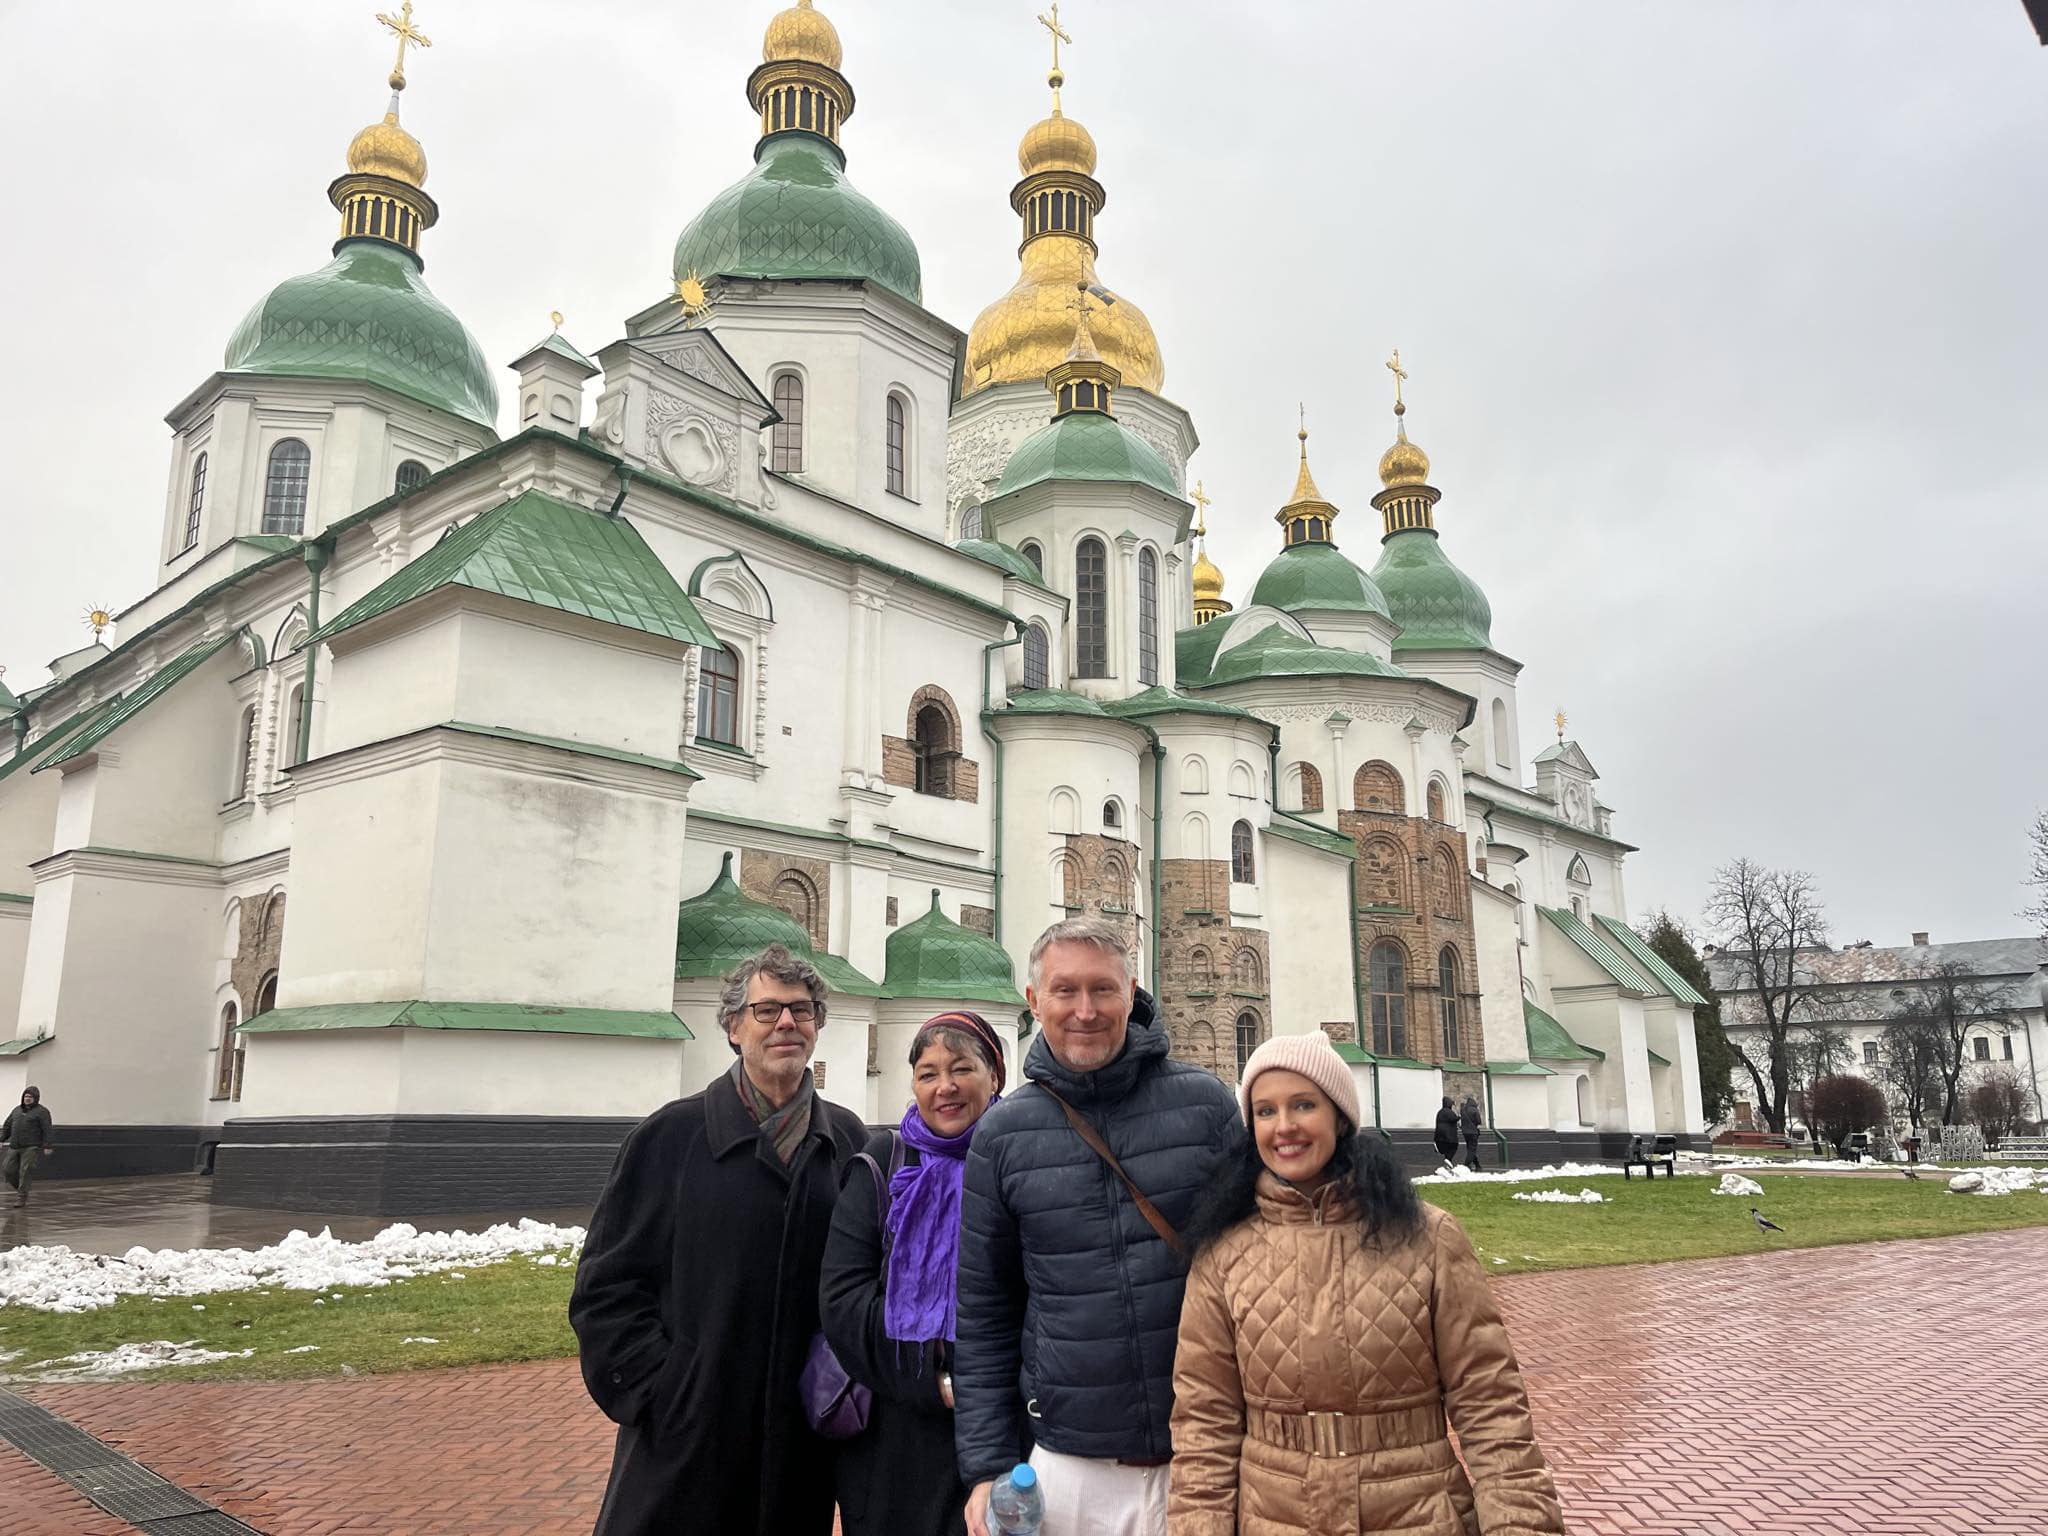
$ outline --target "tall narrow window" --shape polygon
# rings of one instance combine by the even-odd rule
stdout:
[[[1250,1058],[1260,1043],[1260,1025],[1256,1014],[1247,1012],[1238,1016],[1236,1023],[1236,1053],[1238,1074],[1240,1079]]]
[[[1440,823],[1446,823],[1446,812],[1444,792],[1440,781],[1432,778],[1426,789],[1426,810],[1429,821]]]
[[[1021,546],[1019,551],[1028,562],[1043,576],[1044,572],[1044,557],[1042,548],[1036,541],[1027,541]]]
[[[1049,642],[1045,630],[1035,622],[1027,627],[1022,646],[1022,686],[1024,690],[1040,690],[1049,686]]]
[[[801,472],[803,468],[803,443],[805,408],[804,383],[798,375],[786,372],[775,377],[773,385],[773,403],[781,419],[772,427],[770,469],[777,472]]]
[[[1107,630],[1106,551],[1101,540],[1091,537],[1081,541],[1076,550],[1075,668],[1077,676],[1084,678],[1105,678],[1109,676]]]
[[[230,1000],[222,1009],[216,1066],[215,1099],[227,1099],[233,1096],[240,1076],[239,1021],[236,1001]]]
[[[428,479],[430,472],[424,463],[415,459],[408,459],[401,463],[396,472],[394,484],[394,494],[403,496],[416,489]]]
[[[1407,1056],[1405,965],[1400,947],[1383,940],[1371,949],[1369,961],[1370,1010],[1374,1053],[1383,1056]]]
[[[906,497],[906,463],[907,411],[901,395],[892,394],[887,397],[885,412],[885,459],[886,489],[893,494]]]
[[[1446,1058],[1457,1059],[1461,1057],[1458,1006],[1458,976],[1456,956],[1447,946],[1439,956],[1439,990],[1444,1054]]]
[[[257,711],[253,705],[244,709],[241,716],[236,775],[230,801],[239,801],[247,797],[254,788],[254,774],[257,746]]]
[[[964,540],[979,540],[985,537],[983,516],[980,504],[974,501],[970,501],[962,507],[959,522],[959,539]]]
[[[1138,566],[1139,606],[1139,682],[1149,687],[1159,682],[1158,595],[1158,575],[1157,558],[1153,550],[1146,548],[1140,551]]]
[[[919,710],[915,718],[912,745],[914,757],[914,788],[917,793],[944,796],[950,795],[952,789],[950,724],[944,710],[936,704],[930,704]]]
[[[263,534],[303,535],[310,479],[310,451],[305,443],[295,438],[288,438],[276,443],[269,456],[262,526]]]
[[[194,461],[181,552],[195,546],[199,538],[208,467],[208,455],[202,451]]]
[[[302,718],[304,711],[304,689],[302,683],[290,689],[281,725],[282,738],[278,760],[284,768],[295,767],[301,760]]]
[[[739,663],[737,655],[728,647],[706,647],[701,651],[700,680],[696,734],[699,740],[734,746],[738,745],[737,722]]]
[[[1233,882],[1249,884],[1256,880],[1253,837],[1249,823],[1240,819],[1233,826],[1231,836],[1231,877]]]

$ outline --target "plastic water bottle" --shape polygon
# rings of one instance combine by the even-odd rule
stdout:
[[[1020,1463],[992,1489],[989,1504],[992,1530],[1002,1536],[1039,1536],[1043,1529],[1044,1503],[1036,1472],[1030,1465]]]

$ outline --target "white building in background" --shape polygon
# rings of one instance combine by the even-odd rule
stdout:
[[[747,92],[763,128],[754,166],[691,219],[621,338],[588,356],[556,333],[517,356],[509,414],[474,338],[425,284],[417,250],[437,217],[422,150],[391,110],[350,143],[332,261],[271,291],[175,412],[157,588],[118,616],[121,643],[60,657],[48,683],[0,701],[0,1098],[35,1080],[60,1113],[72,1173],[213,1166],[223,1197],[340,1209],[417,1210],[587,1196],[631,1120],[727,1068],[713,1006],[719,974],[770,939],[814,954],[834,988],[817,1062],[824,1094],[879,1121],[906,1102],[908,1035],[931,1011],[971,1005],[1020,1036],[1020,961],[1047,922],[1088,910],[1126,927],[1177,1053],[1228,1076],[1269,1033],[1325,1028],[1353,1063],[1376,1125],[1421,1157],[1441,1095],[1477,1096],[1516,1161],[1617,1150],[1633,1132],[1703,1130],[1688,990],[1628,929],[1621,843],[1577,743],[1523,754],[1514,661],[1494,646],[1491,606],[1440,545],[1428,459],[1400,426],[1379,467],[1380,556],[1370,571],[1346,556],[1302,439],[1274,558],[1233,610],[1186,488],[1195,426],[1166,393],[1162,347],[1135,302],[1101,286],[1095,142],[1058,102],[1020,145],[1021,276],[965,333],[924,308],[915,242],[848,180],[841,132],[854,107],[836,30],[806,1],[774,17]]]

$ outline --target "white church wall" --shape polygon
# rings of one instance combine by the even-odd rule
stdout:
[[[1381,1101],[1381,1124],[1388,1128],[1432,1128],[1443,1095],[1442,1073],[1434,1068],[1420,1069],[1383,1066],[1379,1068]]]
[[[1705,1128],[1704,1102],[1700,1091],[1697,1048],[1692,1008],[1668,997],[1649,999],[1643,1007],[1646,1046],[1674,1064],[1668,1074],[1652,1066],[1652,1075],[1669,1078],[1669,1115],[1674,1124],[1658,1128],[1698,1134]],[[1663,1095],[1660,1091],[1660,1111],[1663,1107]]]
[[[31,929],[32,907],[29,902],[8,900],[0,896],[0,1039],[12,1038],[18,1018]]]
[[[24,765],[0,783],[0,892],[22,895],[30,894],[34,879],[29,866],[53,851],[62,779],[56,771],[33,773]]]
[[[1475,880],[1468,885],[1472,900],[1482,1028],[1485,1054],[1487,1061],[1517,1061],[1527,1059],[1527,1034],[1524,1020],[1518,909],[1516,901],[1483,882]]]
[[[1656,1130],[1656,1111],[1644,1041],[1643,1009],[1641,1002],[1610,989],[1588,993],[1557,992],[1550,1010],[1574,1040],[1604,1053],[1605,1060],[1590,1064],[1588,1074],[1595,1084],[1596,1124],[1601,1130],[1647,1134]]]
[[[1278,838],[1265,837],[1263,883],[1268,910],[1277,920],[1270,927],[1271,964],[1269,982],[1271,1025],[1273,1034],[1305,1034],[1327,1023],[1343,1023],[1356,1036],[1356,1010],[1350,950],[1351,871],[1349,861]]]
[[[1549,1084],[1555,1079],[1538,1076],[1494,1076],[1489,1079],[1492,1098],[1492,1125],[1503,1130],[1534,1129],[1553,1129],[1555,1124],[1551,1108]]]

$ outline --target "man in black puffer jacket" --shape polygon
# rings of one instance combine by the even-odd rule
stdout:
[[[1184,1227],[1237,1114],[1233,1092],[1211,1073],[1171,1059],[1149,996],[1135,986],[1132,955],[1117,928],[1079,918],[1050,928],[1032,950],[1027,998],[1042,1030],[1023,1067],[1027,1085],[992,1109],[978,1125],[966,1166],[959,1262],[955,1367],[956,1445],[963,1479],[972,1491],[967,1511],[968,1536],[990,1536],[986,1512],[990,1486],[1011,1469],[1020,1439],[1030,1439],[1046,1502],[1048,1531],[1164,1536],[1174,1360],[1186,1271],[1121,1179],[1070,1124],[1061,1099],[1093,1128],[1130,1178],[1173,1229]]]

